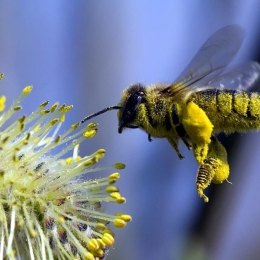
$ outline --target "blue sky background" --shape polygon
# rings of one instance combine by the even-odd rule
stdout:
[[[134,82],[143,82],[149,84],[156,82],[172,82],[185,67],[199,48],[210,35],[223,26],[236,23],[245,28],[246,32],[245,41],[235,61],[239,62],[259,58],[260,38],[260,2],[256,0],[168,1],[85,1],[81,0],[35,1],[0,1],[0,71],[6,74],[1,84],[1,93],[7,95],[7,105],[20,93],[23,87],[30,84],[34,85],[34,90],[30,97],[23,103],[25,113],[29,113],[45,100],[69,104],[73,104],[74,108],[67,117],[65,125],[69,126],[87,115],[110,105],[116,105],[120,99],[122,90]],[[209,190],[210,201],[207,205],[197,195],[195,181],[197,166],[192,154],[182,145],[180,149],[186,158],[181,162],[166,140],[154,140],[151,144],[147,140],[147,135],[139,130],[129,130],[120,135],[117,132],[117,121],[116,112],[110,112],[95,119],[100,125],[98,136],[93,140],[85,142],[81,147],[81,155],[89,154],[100,148],[104,148],[108,151],[101,164],[108,165],[120,160],[128,166],[121,174],[119,185],[122,195],[128,199],[124,206],[113,205],[106,208],[110,211],[122,211],[132,215],[133,220],[124,230],[116,230],[116,243],[107,260],[208,259],[259,259],[260,251],[260,188],[260,135],[256,133],[233,135],[223,141],[228,149],[231,172],[229,180],[234,184],[216,185]]]

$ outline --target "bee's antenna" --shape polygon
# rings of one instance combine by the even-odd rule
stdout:
[[[121,108],[120,106],[112,106],[105,108],[101,110],[86,117],[80,122],[83,123],[88,120],[99,115],[111,110],[116,109],[117,109],[117,110]]]

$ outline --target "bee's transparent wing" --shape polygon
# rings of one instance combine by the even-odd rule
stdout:
[[[209,82],[207,88],[224,88],[233,89],[246,90],[252,86],[259,79],[260,73],[260,67],[259,63],[252,61],[251,61],[244,64],[234,67],[227,71],[223,74],[218,76],[214,79]]]
[[[169,86],[164,90],[166,93],[174,95],[178,94],[182,94],[188,95],[194,91],[193,87],[194,88],[198,88],[206,85],[217,76],[221,73],[223,69],[227,67],[230,62],[238,51],[242,44],[244,37],[244,31],[240,26],[236,25],[230,25],[222,28],[216,32],[204,43],[190,63],[177,79],[174,83]]]

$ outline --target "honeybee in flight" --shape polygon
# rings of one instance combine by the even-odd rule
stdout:
[[[260,93],[246,92],[260,76],[260,64],[252,61],[224,71],[239,49],[243,42],[244,34],[240,26],[231,24],[217,31],[204,43],[190,63],[179,77],[171,84],[154,84],[147,86],[141,83],[133,84],[123,91],[121,100],[118,105],[106,108],[83,119],[82,123],[96,116],[113,109],[118,110],[119,127],[117,132],[122,133],[125,128],[138,128],[144,130],[148,135],[148,140],[152,141],[151,137],[167,139],[181,160],[183,157],[178,147],[178,141],[182,140],[188,149],[192,150],[199,165],[196,178],[197,192],[207,203],[209,198],[204,194],[204,190],[212,183],[221,183],[229,177],[229,167],[226,150],[216,137],[218,133],[244,132],[250,130],[260,129]]]

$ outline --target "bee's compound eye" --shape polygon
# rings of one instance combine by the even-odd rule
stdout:
[[[128,99],[125,105],[123,112],[122,118],[123,118],[125,123],[127,123],[134,119],[135,117],[137,107],[139,106],[142,101],[143,97],[139,92],[132,94]]]
[[[142,98],[143,98],[141,94],[140,93],[136,93],[132,95],[131,95],[128,100],[126,104],[127,107],[131,109],[129,110],[136,110],[137,106],[142,102]]]

